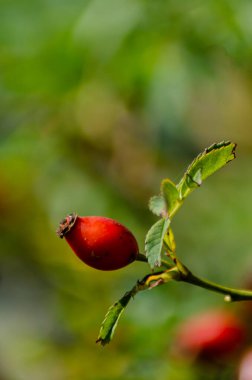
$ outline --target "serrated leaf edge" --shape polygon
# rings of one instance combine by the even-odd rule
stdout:
[[[110,306],[107,312],[101,325],[98,337],[96,341],[96,343],[101,343],[103,346],[109,343],[112,339],[119,320],[121,316],[127,305],[132,297],[132,294],[128,291],[121,299]],[[108,319],[114,308],[116,308],[119,304],[121,308],[118,313],[112,322],[110,322],[110,325],[107,332],[103,338],[103,335],[104,331],[107,323],[108,323]]]
[[[169,227],[170,223],[170,219],[167,217],[168,218],[163,218],[158,220],[155,224],[153,224],[147,233],[145,241],[145,248],[146,256],[148,260],[148,262],[152,270],[155,266],[160,266],[161,264],[161,255],[163,244],[163,240],[166,233]],[[150,251],[149,249],[150,241],[148,241],[148,239],[153,232],[152,232],[159,222],[160,224],[162,220],[164,224],[164,225],[163,225],[161,237],[159,233],[157,232],[152,235],[153,238],[151,240],[152,243],[155,242],[152,245],[152,249]],[[153,263],[150,259],[152,255],[147,253],[149,252],[153,249],[153,246],[158,246],[156,245],[160,244],[159,254],[159,258]],[[164,228],[166,222],[167,224],[166,228]]]

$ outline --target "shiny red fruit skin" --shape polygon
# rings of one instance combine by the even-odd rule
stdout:
[[[177,336],[178,348],[179,352],[186,356],[191,356],[203,360],[209,361],[223,359],[236,352],[243,342],[245,335],[245,329],[241,322],[232,314],[222,310],[213,310],[192,317],[186,321],[184,323],[180,328]]]
[[[96,216],[91,216],[81,217],[77,216],[74,224],[71,228],[65,235],[65,239],[76,254],[84,263],[96,269],[106,271],[119,269],[126,266],[135,260],[138,253],[138,245],[135,238],[128,229],[113,219]]]

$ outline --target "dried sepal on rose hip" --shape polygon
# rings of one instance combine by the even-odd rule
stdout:
[[[137,241],[131,232],[121,224],[114,220],[109,218],[97,216],[91,216],[81,217],[74,214],[69,214],[61,222],[57,231],[57,235],[61,238],[65,238],[67,242],[78,257],[86,264],[93,268],[106,271],[120,269],[130,264],[136,259],[139,252]]]

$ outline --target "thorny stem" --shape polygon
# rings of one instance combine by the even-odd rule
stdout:
[[[173,280],[186,282],[206,289],[220,293],[225,295],[224,300],[228,302],[237,301],[252,300],[252,291],[229,288],[198,277],[192,274],[188,268],[175,257],[173,268],[168,264],[168,269],[162,271],[149,274],[135,284],[131,290],[125,293],[123,297],[110,308],[102,324],[97,342],[101,343],[103,345],[107,344],[112,338],[115,327],[123,311],[129,302],[138,292],[149,289],[164,284]],[[140,261],[148,261],[142,258],[140,255]],[[161,263],[164,267],[167,264]]]
[[[170,267],[167,270],[149,274],[147,275],[142,279],[137,281],[137,282],[131,290],[126,293],[120,301],[124,300],[122,299],[127,299],[127,303],[129,302],[130,298],[132,298],[139,292],[147,289],[151,289],[156,286],[158,286],[167,282],[168,282],[173,279],[177,279],[180,275],[179,271],[178,271],[177,267]]]
[[[198,277],[194,275],[190,272],[188,272],[187,276],[180,279],[181,280],[188,283],[207,289],[211,291],[214,291],[225,295],[224,300],[227,302],[239,301],[252,300],[252,291],[248,290],[231,288],[217,284],[208,280]]]
[[[175,277],[174,280],[189,283],[193,285],[213,291],[225,295],[224,300],[227,302],[243,301],[248,300],[252,300],[252,290],[237,289],[224,286],[213,282],[203,278],[201,278],[193,274],[180,260],[176,259],[176,267],[178,271],[178,276]],[[146,256],[139,254],[137,260],[145,262],[148,262]],[[171,265],[166,261],[162,259],[162,266],[171,269]],[[156,274],[154,272],[153,276]],[[158,275],[160,276],[160,272]]]
[[[207,289],[225,295],[224,299],[226,302],[243,301],[248,300],[252,300],[252,291],[250,290],[237,289],[224,286],[213,282],[203,278],[201,278],[195,275],[181,262],[177,258],[177,268],[180,274],[179,278],[174,278],[178,281],[181,281],[189,283],[199,287]]]

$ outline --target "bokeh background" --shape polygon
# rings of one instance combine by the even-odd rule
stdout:
[[[205,182],[203,186],[189,197],[173,222],[179,256],[195,273],[230,286],[242,286],[244,277],[249,276],[252,259],[252,170],[252,3],[248,0],[212,0],[183,2],[172,0],[0,0],[0,11],[0,214],[0,380],[130,380],[169,379],[176,380],[201,378],[199,366],[176,361],[171,353],[177,326],[189,316],[210,308],[225,308],[235,313],[240,313],[238,305],[224,305],[221,296],[185,284],[175,283],[137,295],[122,317],[112,344],[103,348],[95,343],[101,322],[108,307],[149,270],[145,263],[137,263],[116,272],[104,273],[84,266],[72,253],[66,243],[56,237],[55,231],[60,220],[68,213],[74,211],[81,215],[102,215],[117,219],[134,233],[143,252],[145,233],[156,219],[147,209],[148,198],[159,191],[160,179],[168,177],[177,182],[192,159],[201,151],[214,142],[229,140],[238,142],[237,159]],[[231,380],[236,360],[227,364],[223,379]]]

